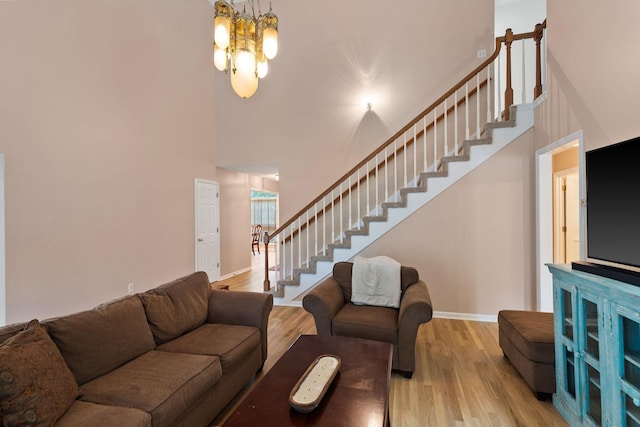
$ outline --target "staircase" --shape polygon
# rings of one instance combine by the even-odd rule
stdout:
[[[510,63],[512,42],[519,40],[534,42],[540,59],[540,44],[546,24],[538,24],[534,32],[515,35],[508,29],[505,36],[496,38],[496,48],[493,55],[455,86],[273,233],[264,235],[264,243],[276,242],[275,268],[269,269],[269,258],[265,257],[265,290],[274,294],[276,305],[300,305],[299,297],[332,272],[333,263],[349,260],[467,174],[517,138],[533,126],[534,103],[514,105]],[[533,98],[537,98],[542,92],[540,60],[535,62],[536,83]],[[506,82],[503,109],[501,83]],[[501,72],[501,61],[506,58],[505,76]],[[522,102],[526,98],[523,89]],[[277,285],[271,288],[272,280]],[[505,52],[500,52],[504,44]]]

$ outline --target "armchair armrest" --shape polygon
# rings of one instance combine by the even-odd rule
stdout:
[[[263,363],[267,357],[267,331],[269,315],[273,307],[273,295],[254,292],[236,292],[224,290],[212,290],[209,297],[207,322],[237,325],[253,326],[259,329],[261,337],[262,357]]]
[[[316,324],[317,334],[322,335],[332,335],[332,330],[331,326],[333,318],[336,314],[344,305],[344,297],[343,292],[339,284],[330,276],[323,281],[308,292],[303,299],[303,305],[304,309],[313,315]]]
[[[402,341],[408,339],[415,340],[417,330],[420,324],[430,321],[433,313],[431,299],[426,285],[421,279],[418,282],[407,288],[401,300],[400,306],[398,323],[399,333],[399,339]]]

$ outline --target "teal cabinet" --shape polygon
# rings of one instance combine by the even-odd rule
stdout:
[[[571,426],[629,426],[640,427],[640,287],[582,272],[576,271],[565,265],[548,265],[553,276],[554,294],[554,333],[556,360],[556,392],[553,398],[554,405]]]

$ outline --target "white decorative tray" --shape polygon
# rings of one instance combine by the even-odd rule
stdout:
[[[319,404],[338,372],[341,365],[341,361],[339,357],[334,355],[321,355],[312,362],[305,372],[290,392],[289,399],[289,403],[297,412],[308,413],[314,410]]]

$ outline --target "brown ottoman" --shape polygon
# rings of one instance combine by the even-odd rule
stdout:
[[[553,313],[526,311],[503,310],[498,313],[499,337],[499,344],[505,356],[533,390],[536,396],[540,400],[548,399],[555,390],[555,361]]]

